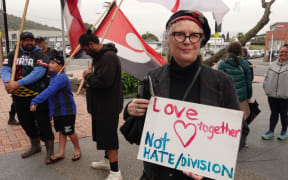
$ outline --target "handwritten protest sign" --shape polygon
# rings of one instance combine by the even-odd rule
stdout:
[[[216,179],[234,179],[234,176],[241,132],[241,125],[243,113],[240,111],[198,104],[158,97],[152,97],[149,104],[138,154],[138,159],[168,167],[193,172],[200,175]]]

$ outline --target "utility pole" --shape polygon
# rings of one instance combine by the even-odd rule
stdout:
[[[9,41],[8,28],[7,17],[6,8],[6,4],[5,0],[2,0],[3,4],[3,10],[4,26],[5,36],[6,48],[6,52],[8,55],[9,51]]]

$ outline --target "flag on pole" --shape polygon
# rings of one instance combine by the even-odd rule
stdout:
[[[121,62],[122,70],[127,73],[141,80],[148,74],[148,72],[167,63],[158,53],[145,42],[133,26],[126,17],[123,12],[119,9],[107,33],[105,38],[105,42],[111,42],[115,44],[118,50],[117,54],[119,57]],[[98,27],[95,33],[99,38],[103,37],[106,29],[109,24],[114,13],[118,6],[114,3],[111,7],[109,11]]]
[[[81,0],[61,0],[61,5],[65,21],[66,26],[69,33],[69,37],[71,49],[70,53],[72,53],[79,43],[78,42],[79,37],[86,31],[80,14],[78,6],[79,6],[79,1]]]
[[[173,12],[175,12],[179,10],[195,10],[207,12],[213,12],[214,19],[217,21],[217,24],[221,24],[224,16],[229,10],[228,6],[221,0],[137,0],[140,2],[146,2],[157,3],[162,5],[167,8]]]

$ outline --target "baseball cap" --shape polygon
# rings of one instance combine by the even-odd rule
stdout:
[[[50,60],[54,61],[58,64],[60,65],[64,65],[65,64],[63,56],[57,55],[55,56],[50,58]]]
[[[43,37],[39,36],[37,37],[36,37],[35,41],[38,42],[44,42],[45,40]]]
[[[22,32],[20,36],[20,40],[24,40],[25,38],[29,38],[34,40],[35,39],[33,34],[30,32]]]

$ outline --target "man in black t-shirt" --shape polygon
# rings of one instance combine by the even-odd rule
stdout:
[[[45,43],[45,39],[44,38],[39,36],[39,38],[38,36],[35,40],[37,46],[41,48],[43,52],[47,55],[49,59],[53,59],[56,55],[59,55],[59,52],[56,50],[48,47],[46,41]]]

